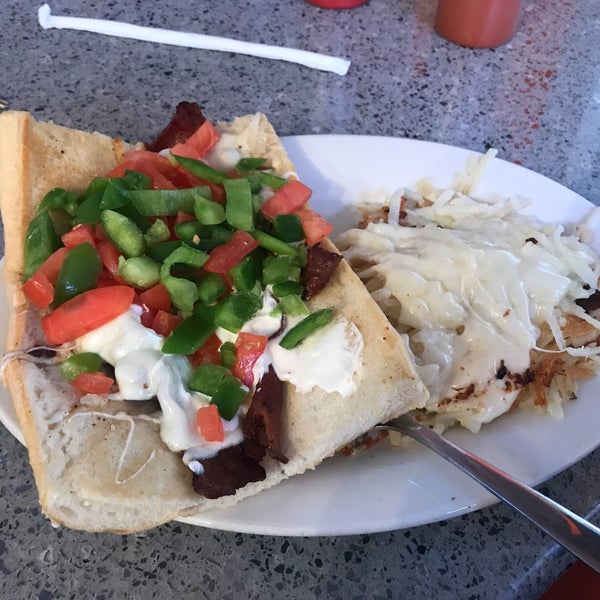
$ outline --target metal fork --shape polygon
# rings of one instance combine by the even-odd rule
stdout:
[[[534,523],[575,556],[595,570],[600,573],[600,529],[537,491],[443,437],[428,427],[417,422],[412,415],[407,414],[385,424],[377,425],[376,429],[385,429],[399,432],[412,438],[426,446],[462,470],[500,499],[507,503]]]

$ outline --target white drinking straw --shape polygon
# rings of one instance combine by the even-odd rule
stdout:
[[[38,11],[38,18],[40,26],[45,29],[69,29],[87,31],[112,36],[192,48],[239,53],[264,58],[288,61],[309,67],[342,75],[346,74],[351,62],[345,59],[297,49],[241,41],[215,36],[157,28],[150,28],[117,21],[98,19],[52,15],[48,4],[43,4]]]

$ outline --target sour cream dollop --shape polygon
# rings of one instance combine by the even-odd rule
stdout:
[[[258,383],[271,364],[279,379],[294,385],[300,393],[306,393],[318,387],[330,393],[336,392],[346,397],[356,389],[356,379],[362,363],[363,338],[357,327],[346,319],[339,317],[326,326],[312,334],[294,349],[286,350],[278,344],[286,333],[302,320],[303,316],[285,317],[273,311],[278,304],[268,289],[263,292],[263,306],[253,318],[243,325],[242,331],[265,336],[269,338],[266,349],[254,366],[254,384]],[[218,328],[217,334],[223,342],[235,340],[236,334]]]
[[[243,437],[237,416],[230,421],[223,420],[225,435],[223,442],[206,442],[196,427],[195,416],[198,408],[209,404],[209,397],[197,392],[191,392],[184,386],[192,370],[186,356],[162,354],[161,349],[164,338],[141,324],[139,307],[133,305],[130,309],[110,322],[79,338],[77,344],[81,351],[96,353],[115,368],[115,377],[120,390],[117,399],[128,400],[147,400],[154,397],[158,399],[162,412],[160,434],[166,445],[173,451],[187,451],[183,458],[187,465],[196,459],[213,456],[224,448],[241,443]]]
[[[163,354],[161,350],[164,338],[141,323],[139,306],[132,305],[129,310],[110,322],[79,338],[77,344],[80,351],[96,353],[114,367],[119,393],[110,397],[116,400],[148,400],[156,396],[161,408],[161,438],[172,451],[184,452],[183,461],[196,473],[201,469],[200,460],[217,454],[221,449],[241,443],[243,439],[239,413],[231,420],[222,419],[225,436],[223,442],[206,442],[196,427],[196,413],[199,407],[209,405],[210,398],[202,393],[191,391],[185,386],[193,370],[186,356]],[[254,384],[258,382],[272,364],[279,378],[294,385],[302,393],[317,387],[346,396],[356,388],[355,375],[361,366],[362,337],[355,325],[343,319],[337,320],[312,335],[294,350],[285,350],[278,345],[281,337],[302,318],[288,319],[285,329],[281,327],[283,316],[274,312],[276,301],[267,289],[263,294],[263,306],[254,317],[244,325],[242,330],[270,337],[266,349],[254,368]],[[218,328],[217,333],[222,341],[235,341],[237,334]]]

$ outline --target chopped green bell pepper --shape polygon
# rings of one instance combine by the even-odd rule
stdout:
[[[110,179],[106,177],[95,177],[90,183],[86,189],[81,195],[79,199],[79,202],[85,201],[90,195],[94,195],[98,193],[104,193],[104,192],[110,181]]]
[[[274,189],[278,189],[284,186],[288,183],[288,180],[284,178],[275,175],[264,171],[259,171],[258,174],[262,184],[266,186],[270,187]]]
[[[263,261],[262,276],[262,283],[265,285],[281,283],[288,280],[292,266],[292,257],[280,255],[281,256],[269,256]]]
[[[184,245],[183,241],[173,240],[164,242],[163,242],[147,248],[146,253],[147,255],[157,262],[161,263],[175,250],[180,247]]]
[[[249,232],[258,242],[260,246],[275,254],[294,256],[298,253],[297,252],[296,248],[284,242],[279,239],[260,230],[254,230]]]
[[[137,288],[146,289],[151,287],[160,281],[160,266],[156,261],[145,255],[125,259],[121,258],[119,266],[119,275],[129,284]]]
[[[98,354],[90,352],[82,352],[73,355],[68,358],[59,365],[59,369],[64,377],[69,381],[75,380],[80,373],[94,373],[100,371],[102,363],[102,359]]]
[[[39,213],[30,223],[26,232],[24,246],[24,276],[25,280],[29,279],[38,269],[50,255],[62,245],[60,238],[56,232],[47,210]]]
[[[63,210],[71,216],[75,216],[78,205],[78,201],[77,194],[65,190],[61,188],[53,188],[43,198],[38,208],[38,214],[45,211],[50,211]]]
[[[205,181],[217,184],[223,184],[229,177],[224,173],[212,167],[201,161],[190,158],[175,155],[171,155],[175,161],[181,165],[184,169],[199,178]]]
[[[257,249],[242,259],[239,263],[229,270],[229,273],[232,278],[235,287],[237,291],[248,290],[252,290],[260,277],[263,257],[261,252]]]
[[[290,294],[293,294],[301,296],[305,288],[297,281],[291,280],[287,280],[280,283],[277,283],[272,286],[272,291],[273,295],[277,298],[282,298]]]
[[[151,227],[152,223],[148,217],[141,215],[133,205],[132,203],[128,203],[123,206],[115,210],[119,213],[127,217],[136,224],[141,231],[145,232]]]
[[[171,233],[166,223],[161,219],[156,219],[148,229],[144,235],[144,240],[147,246],[152,246],[169,240]]]
[[[300,268],[305,266],[307,261],[307,246],[304,244],[300,244],[295,246],[296,250],[296,254],[293,258],[293,265]]]
[[[142,230],[128,217],[120,213],[113,210],[105,210],[101,212],[100,221],[107,235],[113,244],[127,257],[139,256],[143,254],[146,246]]]
[[[278,309],[285,314],[291,316],[297,316],[308,315],[309,311],[306,305],[299,295],[295,294],[288,294],[281,298],[277,306]]]
[[[302,241],[305,237],[304,231],[299,216],[294,214],[284,214],[275,216],[273,223],[273,235],[284,242],[295,242]]]
[[[205,363],[200,365],[192,374],[189,383],[190,389],[197,391],[212,397],[210,402],[216,405],[222,418],[229,420],[233,418],[247,395],[249,390],[243,383],[233,376],[227,367]]]
[[[55,286],[53,307],[57,307],[68,300],[84,292],[92,289],[96,287],[99,274],[102,268],[102,263],[94,247],[90,243],[85,242],[69,250],[62,264]]]
[[[189,379],[189,386],[191,390],[200,392],[209,396],[213,396],[221,384],[225,381],[235,379],[230,370],[222,366],[209,363],[203,363],[196,368]]]
[[[227,222],[236,229],[240,229],[246,231],[250,231],[254,229],[254,210],[249,182],[245,179],[229,179],[223,182],[226,194],[226,200],[225,213]]]
[[[231,294],[224,299],[217,307],[215,318],[216,324],[232,332],[237,333],[243,326],[248,321],[259,311],[262,306],[262,299],[256,294],[249,291],[239,291]]]
[[[289,330],[278,344],[286,349],[290,350],[294,348],[303,341],[306,337],[328,324],[331,320],[333,312],[332,309],[326,308],[317,311],[309,315]]]
[[[210,235],[210,227],[201,223],[199,220],[189,220],[174,225],[174,230],[177,236],[188,244],[193,245],[197,244],[198,241]]]
[[[75,215],[77,223],[92,224],[99,222],[102,210],[100,207],[103,196],[103,191],[98,191],[88,195],[78,206]]]
[[[226,420],[230,420],[234,418],[239,408],[247,396],[249,391],[247,387],[237,379],[233,378],[232,380],[227,380],[222,383],[212,397],[210,403],[216,405],[219,411],[220,416]]]
[[[194,214],[194,206],[195,198],[199,196],[206,196],[210,194],[209,188],[205,186],[198,187],[168,190],[135,190],[127,192],[127,196],[141,215],[148,216],[156,216],[175,215],[179,212]]]
[[[193,354],[205,343],[215,330],[215,311],[213,307],[203,307],[201,311],[198,310],[192,315],[183,320],[171,333],[162,345],[162,352],[166,354],[182,354],[186,355]]]
[[[160,280],[165,286],[169,292],[173,303],[179,310],[185,313],[191,313],[193,309],[194,303],[198,300],[199,296],[197,285],[193,282],[183,278],[171,275],[171,268],[176,264],[180,264],[185,265],[194,269],[200,269],[204,263],[208,260],[208,255],[204,252],[183,244],[167,256],[160,268]]]
[[[150,177],[144,173],[133,170],[126,170],[125,174],[120,178],[128,189],[133,190],[144,190],[152,188],[152,181]]]
[[[264,165],[266,161],[266,158],[250,157],[246,157],[239,160],[235,167],[235,171],[243,175],[249,173],[258,169]]]
[[[219,350],[221,357],[221,364],[225,367],[229,369],[234,365],[236,360],[236,356],[235,345],[231,342],[224,342],[221,346]]]
[[[102,195],[100,203],[100,210],[111,209],[116,209],[128,204],[130,200],[127,195],[129,188],[120,178],[111,178],[109,181]]]
[[[218,300],[226,291],[226,287],[221,277],[215,273],[206,273],[198,284],[199,301],[204,305],[208,305]]]
[[[220,204],[202,196],[197,196],[194,201],[194,213],[199,222],[205,225],[214,225],[219,224],[225,221],[225,209],[222,204]]]

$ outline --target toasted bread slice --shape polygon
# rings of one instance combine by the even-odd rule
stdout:
[[[6,112],[0,116],[0,201],[5,230],[6,252],[4,269],[5,287],[10,306],[10,324],[6,351],[17,353],[4,370],[4,382],[9,391],[26,441],[43,511],[55,524],[91,531],[133,532],[147,529],[177,518],[192,515],[207,508],[224,507],[314,467],[378,423],[425,404],[427,392],[416,373],[405,344],[344,260],[325,289],[310,301],[313,308],[330,306],[355,324],[363,336],[362,364],[356,376],[357,390],[347,397],[317,389],[303,394],[287,383],[282,421],[282,448],[289,461],[286,465],[268,458],[263,463],[268,474],[264,481],[248,484],[233,495],[210,501],[192,492],[191,473],[178,454],[171,452],[160,439],[158,422],[149,415],[153,409],[143,402],[109,402],[101,407],[82,406],[79,394],[63,379],[55,365],[31,362],[17,352],[45,344],[39,314],[28,303],[21,290],[23,279],[23,246],[26,229],[46,191],[54,187],[83,191],[93,177],[106,173],[122,159],[125,143],[97,133],[84,133],[50,123],[39,123],[25,112]],[[265,115],[242,116],[231,123],[218,123],[219,130],[242,136],[245,155],[267,157],[273,170],[288,177],[294,167]]]

